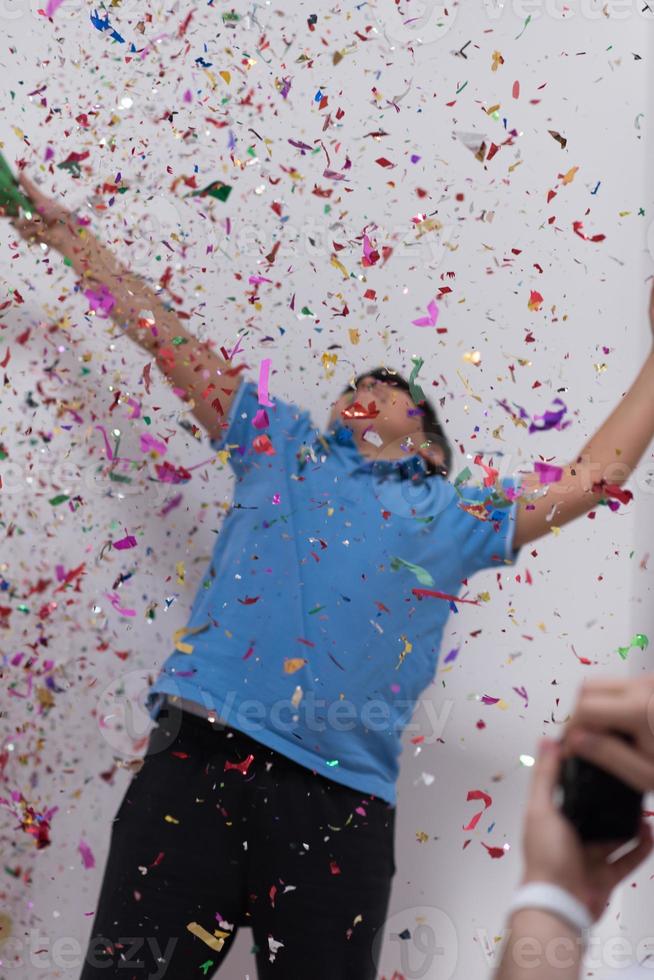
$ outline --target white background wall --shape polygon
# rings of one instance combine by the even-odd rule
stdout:
[[[49,21],[25,0],[5,1],[2,11],[2,137],[11,163],[21,157],[74,207],[84,209],[93,189],[122,175],[125,194],[104,194],[93,225],[139,271],[158,279],[168,264],[190,328],[233,348],[239,333],[253,377],[263,356],[273,358],[272,395],[311,405],[317,425],[325,425],[330,400],[355,370],[382,362],[409,371],[413,354],[426,358],[419,380],[436,400],[456,450],[456,473],[481,449],[513,473],[538,458],[570,459],[623,395],[649,347],[646,303],[652,264],[646,241],[654,207],[646,136],[650,122],[652,27],[637,3],[479,3],[422,10],[411,3],[240,5],[236,27],[222,21],[222,7],[123,3],[109,15],[124,44],[93,28],[88,5],[67,1]],[[23,965],[6,957],[0,977],[77,977],[77,969],[56,964],[52,945],[64,936],[83,945],[91,925],[112,818],[127,783],[124,769],[103,780],[129,743],[119,726],[127,692],[138,692],[167,656],[174,630],[183,624],[230,495],[229,474],[211,461],[180,488],[155,483],[154,460],[140,449],[141,433],[169,438],[166,459],[177,466],[199,464],[212,454],[179,426],[180,404],[155,376],[148,396],[141,377],[146,358],[87,310],[68,271],[54,254],[49,275],[4,228],[2,273],[11,304],[0,312],[0,360],[12,349],[1,396],[0,439],[11,454],[1,465],[0,571],[15,591],[0,593],[0,604],[15,607],[0,640],[6,661],[43,635],[38,663],[51,656],[57,664],[54,707],[39,715],[37,665],[29,693],[24,662],[3,668],[3,736],[11,747],[2,794],[18,789],[40,810],[55,806],[50,847],[38,852],[5,808],[0,809],[2,850],[1,907],[11,919]],[[605,508],[526,550],[517,568],[477,577],[472,588],[490,593],[489,603],[451,617],[442,650],[461,649],[425,694],[444,726],[420,751],[407,743],[400,788],[397,873],[380,975],[447,980],[485,976],[502,932],[503,909],[520,873],[520,821],[530,771],[518,762],[544,732],[555,734],[583,677],[638,672],[652,660],[638,649],[623,663],[616,651],[636,632],[651,633],[651,460],[649,455],[632,481],[636,503],[614,515]],[[603,937],[653,935],[651,866],[641,872],[603,921]],[[565,431],[528,436],[496,403],[503,398],[540,415],[559,394],[574,423]],[[186,200],[170,183],[196,168],[199,188],[219,177],[235,188],[228,202]],[[97,423],[120,431],[129,485],[110,480]],[[499,145],[514,128],[519,135],[484,165],[457,134],[476,133]],[[453,291],[439,306],[443,335],[410,325],[444,284]],[[230,977],[254,976],[249,932],[242,932],[225,972]],[[394,252],[383,266],[361,267],[363,231]],[[72,152],[90,151],[79,178],[42,165],[49,145],[57,165]],[[80,590],[54,593],[56,565],[69,569],[87,563]],[[494,802],[473,833],[462,832],[478,805],[465,801],[473,788],[491,793]],[[131,572],[118,594],[134,617],[121,616],[106,597],[119,575]],[[437,216],[444,227],[419,237],[414,220],[420,212]],[[138,399],[153,424],[129,420],[128,396]],[[139,547],[126,553],[102,547],[129,532]],[[573,234],[574,220],[607,238],[596,245]],[[97,866],[84,870],[78,849],[82,837],[94,851]],[[77,509],[48,502],[63,491],[81,497]],[[322,356],[333,345],[339,361],[328,379]],[[348,277],[330,264],[333,240],[347,246],[337,253]],[[532,288],[545,297],[540,313],[527,309]],[[267,275],[253,303],[248,275]],[[182,504],[162,518],[158,512],[181,490]],[[491,859],[482,844],[508,848],[500,860]],[[40,578],[52,580],[41,594],[27,595]],[[281,244],[273,267],[264,260],[278,239]],[[315,185],[333,190],[330,200],[311,194]],[[425,705],[415,720],[430,735]],[[580,168],[571,184],[560,180],[573,166]],[[464,357],[476,349],[482,356],[478,367]],[[484,694],[503,699],[495,706],[480,703]],[[324,177],[326,165],[348,181]],[[528,707],[512,688],[527,688]],[[547,130],[568,138],[565,150]],[[303,153],[289,139],[316,147]],[[493,51],[505,59],[493,72]],[[194,12],[184,37],[178,27]],[[281,201],[283,221],[270,208]]]

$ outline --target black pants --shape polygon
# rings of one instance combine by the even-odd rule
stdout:
[[[113,824],[110,850],[92,934],[80,980],[118,977],[124,980],[186,980],[213,976],[225,959],[239,925],[252,927],[259,980],[372,980],[376,976],[374,953],[379,946],[394,872],[394,808],[377,798],[370,797],[314,773],[235,730],[220,727],[169,706],[163,710],[152,733],[143,767],[132,779]]]

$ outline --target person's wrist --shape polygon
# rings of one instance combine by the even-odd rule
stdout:
[[[584,905],[590,915],[594,914],[589,906],[583,888],[563,875],[536,869],[527,869],[524,874],[520,883],[520,887],[534,883],[542,883],[552,885],[562,889]]]

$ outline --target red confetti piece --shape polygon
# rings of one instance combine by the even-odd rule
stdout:
[[[486,849],[489,855],[492,859],[498,859],[503,857],[507,853],[504,848],[498,847],[492,847],[482,842],[482,846]]]
[[[512,93],[513,98],[518,99],[520,95],[520,83],[517,79],[513,84]]]
[[[371,401],[366,409],[360,402],[355,402],[350,406],[342,410],[341,416],[346,419],[370,419],[375,418],[379,415],[379,411],[376,406],[375,402]]]
[[[602,234],[598,234],[591,236],[586,235],[583,230],[583,222],[579,221],[573,221],[573,227],[574,233],[583,239],[595,243],[605,241],[606,235]]]
[[[225,762],[224,771],[233,770],[238,770],[241,774],[246,775],[254,759],[254,755],[250,754],[246,759],[239,763],[232,763],[228,761]]]
[[[418,597],[432,597],[455,602],[459,602],[469,604],[479,605],[479,600],[474,600],[464,599],[435,590],[432,590],[424,588],[414,588],[411,593]]]
[[[475,814],[471,819],[468,825],[463,827],[463,831],[470,831],[475,829],[482,815],[492,804],[492,797],[488,794],[481,790],[470,790],[467,795],[467,802],[478,800],[482,801],[484,805],[484,809]]]

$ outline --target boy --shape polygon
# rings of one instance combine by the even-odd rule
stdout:
[[[111,296],[113,319],[157,362],[219,453],[226,453],[237,478],[234,507],[226,518],[184,632],[151,691],[157,721],[143,766],[133,779],[114,821],[111,846],[83,978],[157,976],[172,980],[216,972],[242,923],[253,927],[259,977],[292,980],[370,980],[374,975],[373,947],[379,942],[394,872],[393,824],[401,732],[417,699],[434,677],[443,627],[462,581],[479,569],[512,563],[523,545],[587,512],[626,480],[654,436],[654,354],[650,355],[630,390],[574,462],[542,494],[538,475],[498,482],[460,492],[447,481],[450,450],[428,402],[414,403],[410,384],[386,369],[365,373],[334,402],[327,432],[319,433],[307,412],[278,400],[272,404],[234,365],[194,338],[148,286],[125,267],[71,215],[21,178],[41,217],[13,222],[23,236],[58,249],[90,287]]]

